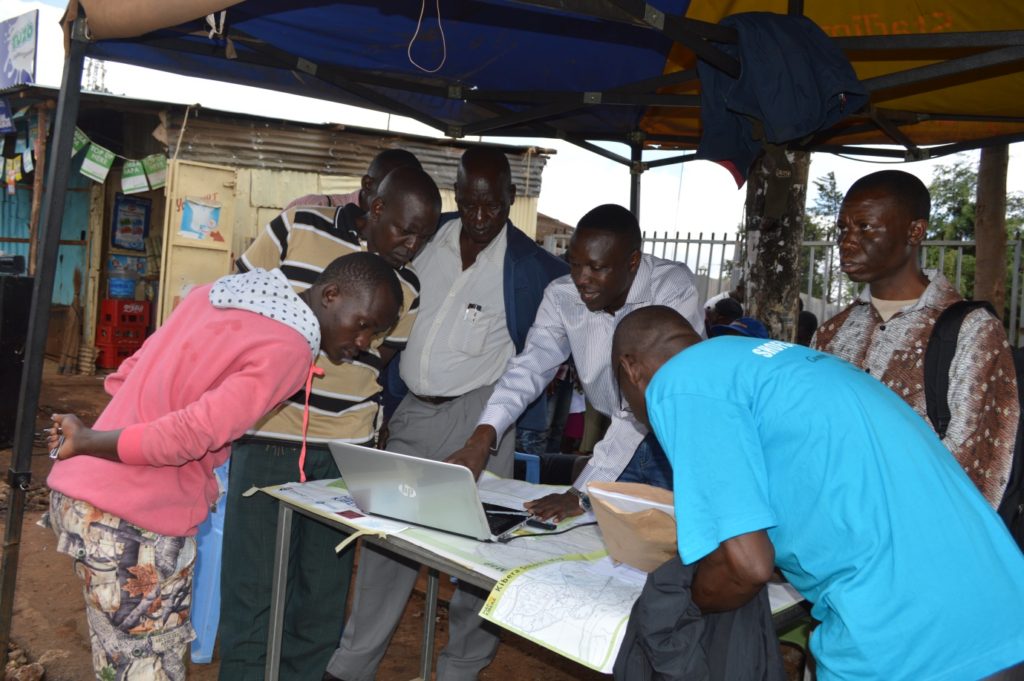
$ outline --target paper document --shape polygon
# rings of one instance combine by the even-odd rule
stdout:
[[[591,487],[587,489],[589,496],[605,499],[613,506],[624,512],[630,513],[653,509],[659,510],[674,518],[674,505],[662,503],[655,501],[595,487]]]
[[[337,520],[357,529],[387,534],[402,532],[407,529],[407,525],[391,520],[364,514],[359,510],[341,479],[312,481],[305,483],[291,483],[272,488],[268,488],[264,491],[312,512]]]

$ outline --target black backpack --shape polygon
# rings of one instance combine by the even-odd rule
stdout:
[[[973,310],[982,308],[997,316],[992,306],[986,301],[960,301],[945,309],[937,320],[926,348],[924,368],[927,414],[940,438],[944,438],[951,416],[948,403],[949,372],[956,350],[960,328],[965,317]],[[1021,415],[1018,421],[1014,452],[1008,483],[998,511],[1020,548],[1024,551],[1024,348],[1014,348],[1013,353]]]

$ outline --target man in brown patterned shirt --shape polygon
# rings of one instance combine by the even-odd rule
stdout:
[[[838,220],[841,269],[854,281],[868,283],[858,300],[819,328],[812,342],[813,347],[838,356],[865,369],[897,393],[926,421],[923,357],[935,322],[944,309],[962,298],[940,272],[930,278],[921,270],[919,253],[930,215],[930,195],[921,180],[903,171],[886,170],[863,177],[850,188],[842,204]],[[1019,413],[1013,358],[1001,322],[980,308],[967,314],[960,331],[957,350],[951,365],[948,398],[952,418],[943,441],[991,505],[998,508],[1010,470]]]

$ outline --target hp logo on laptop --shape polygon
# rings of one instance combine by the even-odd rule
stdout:
[[[413,498],[417,496],[416,490],[413,486],[403,483],[398,486],[399,492],[404,496],[409,498]]]

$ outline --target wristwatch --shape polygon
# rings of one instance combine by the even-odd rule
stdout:
[[[570,487],[567,491],[568,494],[577,497],[580,508],[585,512],[589,512],[591,509],[591,505],[588,494],[574,487]]]

